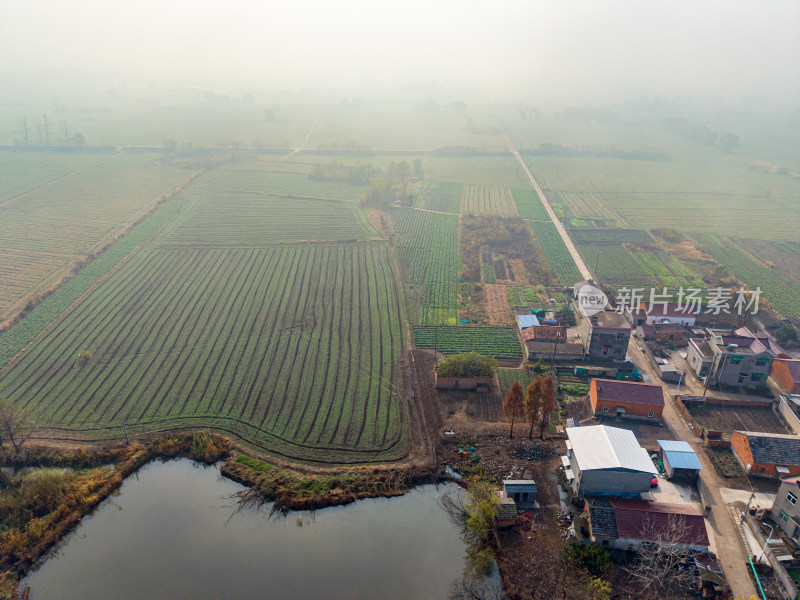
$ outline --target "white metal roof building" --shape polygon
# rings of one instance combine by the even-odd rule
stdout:
[[[566,429],[569,450],[567,455],[573,476],[572,484],[575,492],[580,495],[598,495],[635,496],[650,489],[650,484],[657,471],[646,450],[641,447],[631,431],[602,425]]]

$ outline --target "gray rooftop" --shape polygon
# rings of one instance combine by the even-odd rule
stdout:
[[[737,432],[746,435],[755,463],[774,464],[784,466],[790,465],[795,466],[800,465],[800,436],[795,435],[741,431]]]
[[[656,476],[657,472],[646,450],[641,447],[631,431],[602,425],[574,428],[569,428],[565,430],[572,445],[574,455],[579,467],[583,471],[598,469],[625,470],[649,473]]]
[[[630,330],[631,328],[630,324],[626,318],[622,314],[615,312],[604,310],[588,317],[590,325],[594,328],[602,328],[625,329]]]

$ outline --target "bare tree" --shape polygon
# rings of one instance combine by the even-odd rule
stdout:
[[[451,586],[450,598],[454,600],[507,600],[508,596],[500,584],[490,579],[476,580],[469,577],[463,577],[453,582]]]
[[[65,144],[69,144],[72,140],[72,135],[73,135],[71,126],[67,120],[63,120],[60,125],[61,131],[63,138]]]
[[[0,449],[5,450],[5,444],[7,440],[14,454],[18,454],[24,445],[32,436],[36,429],[36,424],[35,420],[31,418],[27,412],[8,400],[0,400]]]
[[[513,429],[514,423],[517,417],[522,417],[524,413],[524,399],[522,387],[519,382],[515,382],[507,393],[503,406],[504,414],[511,417],[511,422],[510,437],[513,438]]]
[[[660,598],[670,593],[685,590],[692,580],[693,576],[687,567],[690,557],[693,538],[692,532],[683,516],[670,514],[665,524],[658,525],[650,517],[643,522],[639,538],[646,540],[638,552],[637,560],[626,568],[632,579],[638,583],[640,593],[646,598]]]
[[[541,379],[537,379],[528,386],[526,394],[526,417],[530,425],[529,434],[529,439],[532,439],[533,430],[535,425],[538,424],[541,417],[543,401],[543,396],[542,392]]]
[[[22,145],[28,145],[30,132],[28,124],[27,117],[24,115],[18,118],[18,131],[21,137],[21,141]]]

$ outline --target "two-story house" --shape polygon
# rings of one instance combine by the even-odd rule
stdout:
[[[712,385],[722,384],[741,387],[749,386],[762,387],[767,386],[767,381],[775,354],[757,338],[737,335],[718,335],[712,333],[708,340],[691,340],[688,347],[688,363],[698,375],[708,376]]]
[[[797,542],[800,542],[800,476],[781,478],[781,484],[772,507],[771,514],[771,518],[786,534]]]
[[[602,311],[595,314],[582,317],[580,325],[580,337],[587,355],[594,358],[603,358],[618,361],[625,361],[631,330],[631,326],[625,317],[620,313],[609,311]]]

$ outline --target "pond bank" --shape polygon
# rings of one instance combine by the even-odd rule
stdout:
[[[59,450],[51,448],[26,448],[16,456],[4,456],[0,465],[17,469],[24,467],[67,467],[74,469],[62,475],[9,480],[0,483],[0,582],[0,598],[10,597],[20,578],[55,544],[59,541],[102,501],[119,489],[125,479],[150,461],[159,458],[185,457],[202,463],[212,463],[225,459],[219,470],[227,477],[249,487],[239,492],[239,498],[245,504],[274,503],[273,511],[316,509],[349,503],[362,498],[400,495],[416,485],[434,482],[435,478],[431,472],[416,468],[383,469],[376,467],[350,467],[323,473],[305,473],[276,466],[248,454],[246,450],[222,436],[206,432],[186,432],[156,437],[149,442],[96,449]]]
[[[440,506],[438,497],[447,490],[458,493],[454,486],[417,486],[401,497],[360,500],[349,505],[268,517],[271,509],[238,509],[236,498],[243,487],[220,474],[220,463],[208,466],[184,459],[152,461],[124,482],[118,493],[106,500],[38,564],[22,583],[31,589],[31,600],[103,598],[134,600],[153,597],[206,599],[309,598],[346,599],[358,597],[445,599],[451,597],[449,589],[464,569],[464,548],[459,529]]]

